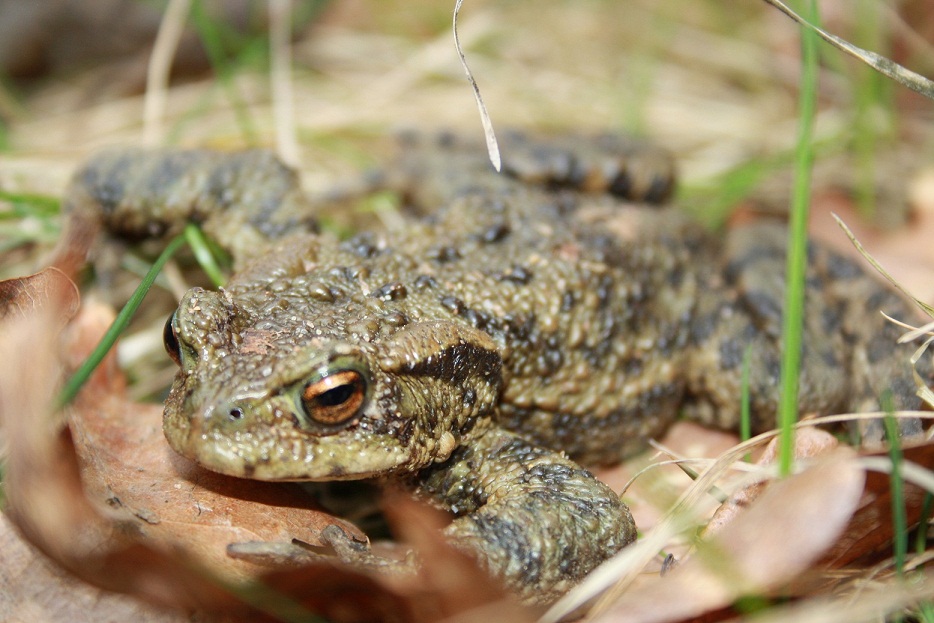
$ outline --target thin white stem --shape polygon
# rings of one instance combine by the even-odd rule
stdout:
[[[166,106],[168,87],[171,67],[185,24],[192,0],[170,0],[163,15],[148,66],[144,104],[143,119],[144,124],[143,141],[144,145],[157,145],[162,139],[164,114]]]
[[[283,161],[296,167],[300,161],[300,152],[295,123],[291,74],[291,24],[292,0],[269,0],[271,73],[271,84],[277,152]]]

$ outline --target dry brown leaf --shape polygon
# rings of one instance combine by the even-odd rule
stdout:
[[[0,620],[11,623],[58,623],[64,621],[75,623],[96,623],[102,620],[101,613],[106,611],[108,620],[144,623],[184,623],[190,620],[188,616],[181,613],[156,609],[126,596],[104,592],[81,581],[63,570],[24,541],[7,518],[0,513]]]
[[[190,568],[172,569],[170,557],[137,544],[84,495],[78,472],[77,459],[68,434],[52,419],[50,406],[58,380],[59,314],[73,295],[73,288],[57,287],[48,291],[38,286],[34,288],[24,287],[8,305],[23,307],[22,301],[49,294],[28,316],[6,314],[0,332],[0,360],[17,362],[0,373],[0,416],[9,447],[5,473],[6,513],[29,542],[72,573],[101,587],[144,595],[153,603],[191,606],[223,597],[224,592]]]
[[[831,550],[823,557],[821,565],[830,568],[868,564],[891,556],[894,531],[892,519],[892,506],[889,474],[868,471],[865,488],[856,511],[845,532]],[[904,491],[906,518],[909,526],[916,525],[920,520],[925,492],[919,487],[904,480]],[[934,469],[934,441],[903,449],[904,460],[912,462],[928,469]],[[888,456],[883,453],[870,453],[865,456]]]
[[[491,620],[509,621],[515,623],[531,623],[538,618],[538,612],[533,608],[521,606],[481,570],[470,556],[453,548],[444,538],[439,529],[446,521],[442,515],[415,502],[405,494],[390,494],[386,512],[398,535],[418,552],[423,566],[415,575],[380,575],[360,580],[312,569],[297,569],[274,572],[265,577],[267,584],[288,595],[309,609],[333,620],[364,620],[430,622],[449,620],[461,623],[484,623]],[[308,591],[309,586],[315,587],[315,591]]]
[[[491,579],[477,564],[474,558],[452,546],[442,535],[441,529],[449,519],[441,513],[419,504],[400,492],[389,497],[387,501],[387,514],[396,534],[418,552],[422,560],[422,567],[415,581],[408,580],[396,585],[396,589],[421,607],[429,596],[434,603],[435,616],[427,616],[422,620],[433,621],[456,615],[458,621],[465,623],[474,621],[483,622],[493,619],[519,623],[535,621],[540,613],[534,608],[521,606],[496,582]]]
[[[863,487],[864,475],[850,450],[842,449],[803,473],[770,485],[755,504],[703,545],[692,557],[662,577],[656,577],[624,595],[598,620],[602,621],[643,623],[681,620],[724,607],[745,594],[768,594],[778,589],[812,564],[837,538],[855,509]]]
[[[712,536],[728,525],[745,509],[749,507],[768,488],[768,483],[763,481],[755,483],[744,488],[734,494],[720,506],[705,528],[704,532],[705,536]],[[796,459],[811,458],[830,452],[839,446],[839,442],[830,433],[816,428],[807,427],[796,430],[794,454]],[[756,461],[757,465],[763,466],[773,464],[778,456],[779,446],[779,438],[773,438],[766,447],[761,457]]]
[[[0,321],[28,318],[49,309],[56,311],[55,319],[61,324],[69,320],[77,311],[79,298],[76,286],[63,272],[55,268],[48,268],[33,275],[0,281]]]
[[[261,569],[246,561],[229,559],[226,552],[227,544],[252,541],[291,541],[295,539],[321,547],[320,531],[334,523],[362,542],[366,537],[351,524],[309,507],[313,502],[296,485],[242,480],[208,472],[174,454],[164,440],[161,427],[161,408],[153,405],[141,405],[108,397],[98,404],[103,408],[96,412],[75,412],[70,420],[88,494],[122,509],[145,537],[179,544],[219,574],[235,579],[253,576]]]

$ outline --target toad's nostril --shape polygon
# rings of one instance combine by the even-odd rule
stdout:
[[[203,412],[203,425],[208,429],[214,430],[237,431],[248,425],[255,414],[252,405],[242,400],[234,400],[230,401],[220,401],[206,408]]]

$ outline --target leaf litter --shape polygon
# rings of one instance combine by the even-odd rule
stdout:
[[[864,462],[888,458],[865,458],[847,446],[840,447],[827,433],[810,427],[846,420],[853,416],[832,416],[800,422],[795,449],[800,472],[791,480],[794,484],[774,480],[774,431],[735,446],[714,460],[706,460],[707,467],[655,525],[636,543],[605,564],[552,608],[542,621],[557,621],[609,589],[599,600],[588,621],[690,621],[706,612],[705,621],[729,618],[732,611],[726,607],[749,594],[766,598],[796,596],[809,598],[846,590],[845,580],[857,580],[867,565],[891,556],[891,505],[887,476],[867,472]],[[659,576],[657,571],[645,574],[657,552],[670,550],[673,545],[682,551],[674,568]],[[931,465],[933,447],[928,443],[905,449],[907,460],[917,460],[918,465]],[[914,486],[906,497],[910,520],[916,523],[921,513],[924,490]],[[737,490],[714,514],[713,529],[708,517],[718,505],[711,491],[714,482],[722,490]],[[742,456],[770,442],[754,467],[742,462]],[[898,593],[899,585],[895,582],[889,589]],[[905,417],[926,415],[906,412]],[[778,495],[768,492],[778,487]]]

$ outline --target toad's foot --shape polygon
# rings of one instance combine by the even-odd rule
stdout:
[[[636,528],[628,508],[610,488],[562,454],[538,447],[509,432],[494,428],[483,433],[472,444],[461,446],[447,462],[431,468],[421,475],[418,493],[441,504],[455,514],[455,520],[444,530],[452,543],[475,556],[490,573],[506,582],[518,595],[529,601],[550,602],[560,596],[604,560],[636,538]]]

